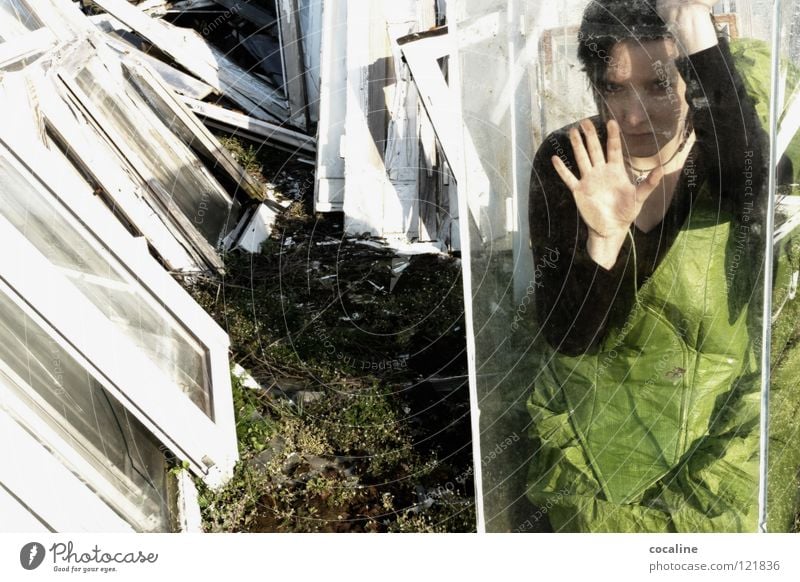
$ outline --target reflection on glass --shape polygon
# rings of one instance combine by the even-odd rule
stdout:
[[[6,42],[7,40],[18,37],[42,27],[43,25],[23,0],[0,0],[0,43]]]
[[[767,488],[768,494],[767,506],[769,531],[784,532],[797,528],[798,502],[796,475],[800,466],[800,448],[795,445],[800,430],[798,422],[800,408],[800,371],[797,366],[800,361],[800,304],[797,295],[798,281],[800,277],[800,198],[798,188],[800,172],[800,103],[797,99],[800,85],[800,6],[796,2],[784,2],[781,29],[781,74],[785,89],[783,97],[784,110],[779,124],[777,146],[782,157],[778,165],[778,190],[773,271],[774,275],[772,321],[769,445],[769,457]]]
[[[764,253],[771,239],[764,226],[768,179],[769,139],[764,129],[770,96],[768,43],[727,37],[765,29],[749,17],[764,8],[755,1],[746,18],[729,14],[734,4],[706,0],[682,4],[657,0],[566,0],[564,4],[461,0],[459,29],[475,31],[461,54],[465,130],[478,151],[494,199],[514,198],[517,208],[527,208],[527,223],[517,222],[530,236],[532,253],[502,249],[496,231],[508,226],[473,215],[482,236],[471,241],[486,529],[495,531],[752,532],[759,527],[762,299]],[[526,150],[520,138],[535,135],[528,188],[513,166]],[[540,49],[524,73],[514,68],[531,43]],[[528,83],[532,95],[497,104],[497,95],[519,90]],[[467,185],[465,195],[480,210],[482,198]],[[534,22],[523,34],[501,23]],[[498,23],[492,33],[478,39],[483,21]],[[559,60],[572,50],[574,65]],[[516,105],[531,102],[530,116]]]
[[[533,163],[530,206],[534,264],[542,265],[536,303],[538,320],[546,342],[541,370],[529,401],[533,435],[538,449],[529,469],[528,497],[537,505],[551,504],[549,519],[555,530],[602,531],[756,531],[758,519],[759,413],[758,288],[763,239],[759,236],[769,143],[725,39],[718,40],[710,13],[714,0],[673,8],[664,2],[601,0],[587,6],[578,34],[578,54],[600,114],[546,136]],[[674,36],[666,22],[676,24]]]
[[[126,141],[128,146],[139,155],[174,203],[192,224],[212,246],[216,247],[228,231],[227,225],[234,219],[238,208],[238,203],[233,204],[209,183],[196,167],[188,165],[184,158],[173,151],[183,145],[176,141],[169,142],[164,138],[166,129],[152,113],[145,115],[151,109],[132,85],[129,91],[120,91],[108,81],[103,81],[108,77],[95,75],[90,65],[79,72],[76,78],[80,87],[98,107],[106,118]],[[133,109],[119,104],[135,100],[138,107]],[[132,118],[131,111],[138,110],[140,115]]]
[[[54,265],[119,329],[142,351],[207,415],[211,417],[211,400],[207,352],[163,306],[153,301],[145,290],[95,241],[65,218],[57,207],[58,202],[30,176],[21,172],[11,162],[6,152],[0,155],[0,179],[4,193],[0,214],[7,219]]]
[[[153,436],[102,388],[89,371],[77,362],[51,337],[4,294],[0,292],[0,383],[13,390],[90,464],[112,489],[94,481],[89,475],[78,475],[138,531],[169,531],[169,512],[166,489],[166,459]]]

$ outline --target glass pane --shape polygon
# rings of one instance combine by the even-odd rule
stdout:
[[[49,192],[40,186],[35,179],[12,164],[6,152],[0,152],[0,181],[3,191],[3,203],[0,207],[0,214],[7,219],[52,263],[116,326],[128,336],[201,410],[211,417],[211,403],[208,356],[206,351],[188,331],[161,304],[157,303],[113,257],[109,252],[75,223],[65,217],[65,211]]]
[[[772,321],[769,459],[768,474],[768,530],[776,532],[797,530],[798,500],[796,475],[800,469],[800,449],[796,445],[796,438],[800,431],[800,386],[798,382],[800,375],[800,303],[797,299],[797,287],[800,276],[800,199],[798,185],[800,173],[800,71],[797,64],[800,56],[800,4],[786,1],[782,7],[781,52],[781,86],[783,93],[783,113],[780,119],[777,144],[780,156],[777,169],[778,191],[773,271],[774,275]]]
[[[124,518],[140,531],[169,531],[169,512],[166,487],[167,465],[165,456],[154,437],[112,397],[102,387],[88,371],[66,352],[38,325],[33,321],[4,293],[0,294],[0,382],[17,393],[91,465],[117,493],[109,494],[109,489],[94,481],[87,475],[78,475]]]
[[[4,42],[10,39],[21,36],[31,31],[41,28],[43,25],[23,0],[0,0],[0,43]]]
[[[470,243],[485,520],[488,531],[755,532],[759,524],[759,484],[763,261],[770,235],[765,234],[769,140],[765,128],[770,92],[769,2],[719,4],[714,28],[709,6],[688,2],[674,15],[659,15],[647,0],[544,1],[460,0],[457,4],[465,148],[474,147],[479,163],[468,165],[458,195],[466,197],[475,227]]]
[[[195,158],[177,138],[168,133],[167,127],[157,118],[132,84],[127,91],[113,83],[108,75],[96,72],[96,63],[92,62],[85,68],[81,69],[76,78],[79,86],[101,111],[103,116],[127,142],[128,146],[141,158],[177,207],[212,246],[217,247],[222,239],[235,224],[239,210],[239,204],[223,196],[195,166],[187,164],[186,160]],[[179,150],[186,155],[178,155]],[[135,107],[128,103],[135,102]]]

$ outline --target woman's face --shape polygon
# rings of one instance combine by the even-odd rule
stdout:
[[[673,39],[664,39],[641,41],[631,39],[616,43],[610,53],[611,58],[606,75],[604,86],[599,88],[606,116],[615,119],[620,125],[624,147],[630,157],[647,157],[656,155],[668,145],[682,139],[688,111],[685,95],[686,85],[673,63],[679,52]],[[671,148],[664,154],[671,155]]]

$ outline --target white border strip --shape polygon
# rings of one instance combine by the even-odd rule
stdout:
[[[472,247],[469,229],[470,215],[466,182],[461,182],[457,191],[459,216],[464,218],[458,222],[461,243],[462,277],[464,300],[465,331],[467,350],[472,442],[473,453],[476,523],[478,534],[487,533],[484,512],[481,456],[481,442],[479,397],[477,387],[476,344],[472,298],[472,272],[471,257]],[[457,126],[463,135],[466,131],[463,124],[461,97],[461,74],[456,23],[454,18],[448,25],[450,31],[451,49],[449,62],[450,84],[452,90],[453,106],[458,122]],[[460,154],[456,163],[463,166],[458,170],[452,169],[455,175],[466,176],[466,169],[463,165],[465,156]]]
[[[776,176],[777,156],[777,133],[779,110],[779,80],[781,5],[781,0],[775,0],[773,5],[772,22],[772,35],[770,115],[769,140],[770,145],[769,166],[769,188],[765,220],[766,242],[764,261],[764,288],[762,330],[761,371],[760,445],[759,462],[759,518],[758,531],[765,534],[768,530],[767,517],[768,490],[767,485],[768,474],[770,391],[771,369],[770,371],[771,336],[772,292],[773,282],[772,269],[774,258],[773,238],[775,205],[777,186]]]

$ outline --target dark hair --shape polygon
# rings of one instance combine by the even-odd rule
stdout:
[[[667,26],[657,13],[655,9],[656,0],[593,0],[586,6],[578,35],[578,58],[593,87],[597,90],[603,86],[607,70],[611,60],[611,51],[615,44],[625,39],[654,40],[672,36]]]

